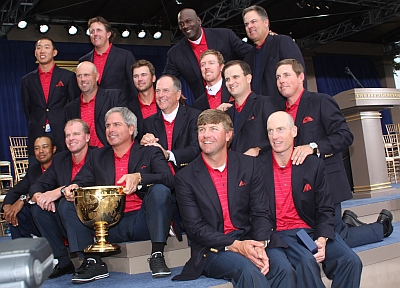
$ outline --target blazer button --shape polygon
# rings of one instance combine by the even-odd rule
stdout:
[[[47,107],[46,112],[49,112],[49,109]]]
[[[42,126],[43,129],[45,129],[45,126]]]
[[[207,254],[203,254],[203,257],[206,258],[207,256]]]

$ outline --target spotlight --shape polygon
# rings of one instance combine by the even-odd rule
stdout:
[[[28,24],[27,22],[28,21],[22,20],[18,22],[17,27],[21,29],[25,29],[26,28]]]
[[[302,1],[297,1],[296,4],[299,8],[303,9],[307,4],[305,0],[300,0]]]
[[[78,31],[78,26],[76,24],[72,23],[66,27],[69,35],[76,35]]]
[[[86,31],[86,35],[89,36],[90,36],[90,31],[89,27]]]
[[[127,28],[129,27],[123,26],[119,27],[118,29],[120,33],[122,38],[128,38],[130,35],[130,30]]]
[[[153,26],[152,28],[151,26],[150,32],[155,40],[159,40],[162,36],[163,34],[161,29],[155,26]]]
[[[50,28],[48,25],[49,24],[47,24],[41,23],[43,24],[39,24],[39,29],[40,33],[44,34],[48,32]]]
[[[147,33],[145,29],[143,28],[145,27],[140,26],[139,25],[137,29],[135,29],[135,30],[138,38],[140,39],[144,39],[146,37]]]

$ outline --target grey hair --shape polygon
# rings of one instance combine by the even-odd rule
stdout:
[[[135,114],[126,107],[115,107],[108,110],[108,111],[105,115],[105,122],[106,122],[109,115],[116,112],[119,113],[122,117],[125,123],[128,127],[132,125],[134,125],[134,130],[133,139],[135,139],[138,133],[137,126],[137,118]]]

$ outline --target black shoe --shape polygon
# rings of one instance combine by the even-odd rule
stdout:
[[[71,261],[68,265],[62,268],[61,269],[58,263],[53,269],[52,272],[49,276],[48,278],[50,279],[57,278],[64,275],[69,274],[70,274],[74,273],[75,269],[73,264]]]
[[[170,270],[167,266],[162,252],[156,252],[151,255],[151,258],[148,258],[148,260],[151,272],[153,277],[165,277],[171,275],[171,271]]]
[[[388,210],[384,209],[382,209],[378,217],[377,222],[382,224],[383,225],[384,237],[387,237],[391,235],[393,231],[392,220],[393,222],[393,217],[392,213]]]
[[[108,269],[106,264],[104,263],[98,264],[100,263],[96,263],[96,260],[92,258],[85,258],[82,264],[77,270],[74,274],[72,278],[72,283],[77,284],[85,283],[100,279],[109,277]]]
[[[364,223],[359,220],[358,221],[358,216],[353,212],[349,210],[345,210],[342,217],[342,221],[348,225],[350,227],[356,227],[364,225],[366,225],[366,223]]]

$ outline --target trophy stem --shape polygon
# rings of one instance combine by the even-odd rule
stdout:
[[[84,252],[88,253],[95,252],[106,252],[119,251],[120,247],[117,245],[108,243],[107,239],[108,233],[108,228],[109,224],[107,222],[103,221],[97,221],[93,224],[94,226],[96,238],[96,243],[85,248]]]

